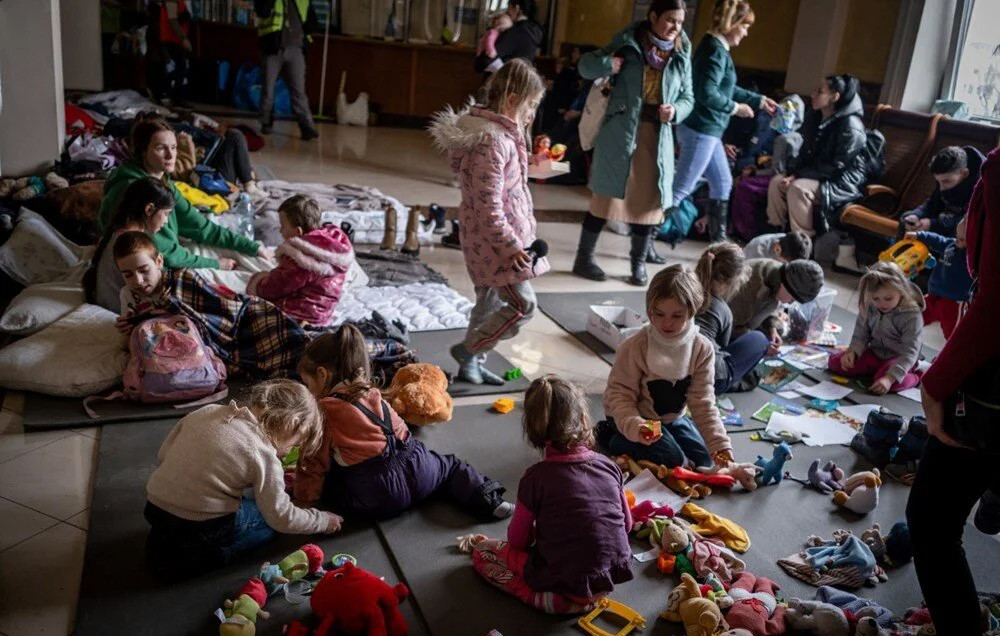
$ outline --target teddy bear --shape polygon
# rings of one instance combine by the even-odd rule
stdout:
[[[385,395],[391,407],[409,424],[416,426],[422,426],[451,420],[453,408],[452,398],[447,391],[448,387],[448,378],[440,368],[435,365],[427,363],[415,363],[404,366],[397,371]]]
[[[223,618],[219,628],[219,636],[253,636],[256,632],[256,618],[267,619],[270,614],[262,609],[267,599],[267,592],[263,582],[259,579],[255,578],[249,580],[238,593],[235,600],[228,600],[224,602]]]
[[[311,610],[322,620],[315,631],[315,636],[330,636],[334,634],[349,636],[402,636],[408,632],[408,626],[399,609],[399,603],[409,597],[409,590],[402,582],[390,587],[385,581],[348,561],[340,568],[327,572],[317,585],[310,598]]]
[[[850,636],[850,625],[847,617],[841,609],[831,604],[794,598],[789,600],[785,616],[787,627],[792,629],[805,631],[821,636]]]
[[[777,604],[776,593],[780,588],[775,582],[763,577],[759,578],[747,571],[742,571],[734,578],[729,593],[735,603],[726,615],[726,619],[731,627],[745,628],[755,636],[776,636],[785,632],[785,606]]]
[[[865,471],[853,474],[846,480],[843,490],[837,490],[834,494],[833,500],[836,505],[844,507],[860,515],[864,515],[875,510],[878,504],[879,489],[882,483],[878,468],[871,471]]]
[[[722,613],[719,607],[710,599],[702,597],[697,582],[689,573],[681,574],[681,580],[678,586],[673,589],[668,597],[668,607],[661,615],[668,620],[682,623],[687,636],[713,636],[718,631],[728,629],[728,625],[722,617]]]

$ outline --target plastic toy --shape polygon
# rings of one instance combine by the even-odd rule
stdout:
[[[923,242],[915,239],[903,239],[879,254],[879,260],[893,262],[899,266],[907,276],[913,279],[924,269],[930,269],[936,266],[937,262]]]
[[[519,367],[515,367],[506,371],[503,375],[505,380],[510,381],[523,377],[523,372]]]
[[[534,138],[533,145],[533,153],[534,155],[546,158],[551,158],[551,138],[547,135],[538,135]]]
[[[344,553],[340,553],[335,555],[331,559],[331,565],[334,569],[342,567],[345,563],[349,562],[357,566],[357,559],[353,556],[349,554]]]
[[[500,398],[493,403],[492,408],[497,412],[501,414],[507,414],[514,410],[514,401],[510,398]]]
[[[563,161],[562,160],[565,156],[567,150],[567,146],[563,144],[556,144],[551,147],[550,153],[550,158],[555,162]]]
[[[397,371],[385,396],[391,407],[410,425],[423,426],[452,420],[453,401],[448,392],[448,379],[442,370],[435,365],[427,363],[415,363],[404,366]]]
[[[659,439],[662,435],[662,423],[658,420],[646,420],[640,427],[639,433],[642,438],[649,441],[654,441]]]
[[[758,485],[765,486],[771,483],[778,484],[781,482],[783,475],[783,467],[785,463],[793,457],[791,450],[787,442],[783,441],[775,446],[770,460],[766,460],[760,455],[755,462],[755,465],[764,469],[762,473],[758,478]]]
[[[597,607],[587,615],[579,619],[578,625],[584,632],[593,636],[624,636],[637,629],[643,629],[645,625],[645,618],[640,614],[626,605],[608,598],[604,598],[597,602]],[[594,621],[605,611],[624,620],[625,624],[619,631],[613,634],[594,625]]]
[[[322,620],[315,631],[315,636],[329,636],[333,634],[354,635],[371,635],[402,636],[408,632],[408,626],[397,605],[409,596],[409,589],[402,582],[392,587],[378,577],[348,562],[342,567],[327,573],[317,585],[310,599],[311,610]]]

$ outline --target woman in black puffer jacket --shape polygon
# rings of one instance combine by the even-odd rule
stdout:
[[[813,110],[807,117],[802,131],[804,140],[801,152],[788,173],[775,175],[769,186],[767,215],[769,224],[783,227],[788,223],[793,231],[802,231],[811,236],[821,235],[837,224],[840,211],[848,204],[860,199],[868,177],[865,155],[866,134],[863,119],[863,106],[858,92],[859,82],[853,75],[828,76],[811,96]]]

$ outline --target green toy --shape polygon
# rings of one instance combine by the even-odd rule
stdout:
[[[506,381],[511,381],[523,377],[523,373],[521,369],[517,367],[514,367],[505,372],[503,376]]]

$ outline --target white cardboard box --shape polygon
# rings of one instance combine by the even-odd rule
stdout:
[[[640,330],[646,323],[645,317],[629,308],[616,305],[591,305],[587,321],[587,332],[615,350],[628,338]]]
[[[529,165],[528,175],[530,179],[543,180],[553,178],[561,175],[568,174],[570,170],[570,162],[554,162],[550,159],[545,159],[534,165]]]

